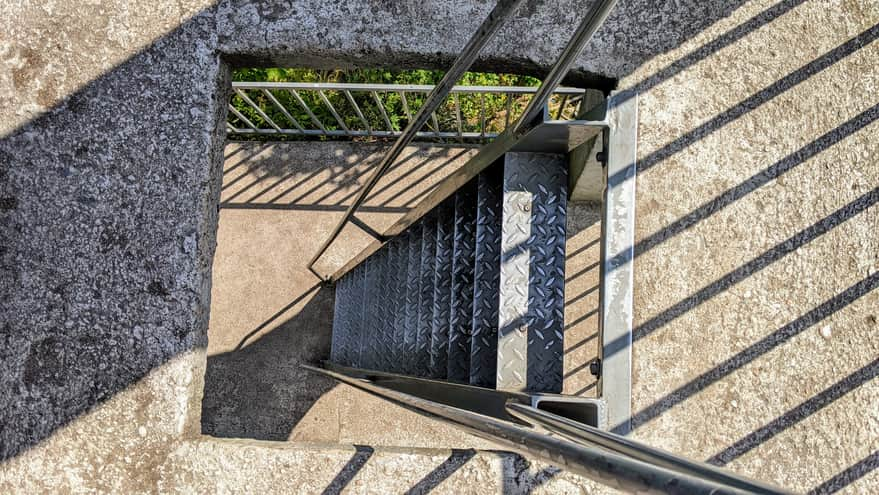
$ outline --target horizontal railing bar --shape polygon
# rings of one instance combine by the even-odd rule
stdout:
[[[339,130],[331,130],[323,131],[315,129],[306,129],[302,131],[295,129],[283,129],[279,131],[274,129],[239,129],[236,134],[294,135],[315,136],[351,136],[396,137],[401,135],[403,131],[380,131],[350,130],[348,132]],[[420,131],[415,135],[418,137],[451,138],[457,138],[461,137],[469,139],[484,138],[496,138],[500,134],[494,133],[489,133],[484,135],[478,132],[466,132],[459,134],[458,132],[444,131],[437,133],[433,131]]]
[[[377,385],[371,381],[355,378],[339,373],[306,365],[300,365],[304,369],[320,374],[395,403],[415,412],[438,419],[493,442],[501,443],[516,451],[538,458],[561,468],[618,489],[638,493],[699,494],[741,494],[746,492],[721,483],[651,464],[598,447],[584,445],[547,435],[536,430],[467,410],[435,402]]]
[[[433,91],[434,85],[427,85],[364,83],[329,83],[281,82],[232,82],[233,89],[292,89],[310,91],[326,90],[337,91],[367,92],[376,91],[417,93],[423,93]],[[480,86],[456,85],[451,89],[450,93],[484,93],[533,94],[538,91],[539,86]],[[552,93],[557,94],[578,95],[585,93],[586,89],[566,87],[557,87]]]

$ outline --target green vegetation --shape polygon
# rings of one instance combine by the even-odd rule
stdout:
[[[432,85],[440,81],[443,75],[442,71],[420,70],[397,71],[364,69],[350,70],[321,71],[310,69],[293,69],[272,68],[268,69],[238,69],[233,72],[233,81],[370,83]],[[495,94],[460,94],[459,99],[463,132],[479,132],[484,114],[487,132],[502,132],[507,116],[507,96]],[[406,93],[405,101],[398,92],[378,92],[378,96],[387,113],[387,119],[395,130],[402,130],[425,100],[426,93]],[[538,86],[540,81],[532,77],[519,75],[467,72],[458,85],[510,86]],[[388,125],[372,94],[365,92],[351,92],[352,96],[373,130],[388,130]],[[325,95],[350,129],[363,130],[364,126],[344,92],[338,91],[325,91]],[[328,130],[342,130],[334,116],[315,91],[298,91],[300,96]],[[271,91],[273,95],[304,128],[318,128],[290,91]],[[289,120],[261,90],[246,90],[247,96],[281,127],[293,127]],[[441,131],[457,131],[455,100],[450,96],[437,112],[437,123]],[[232,99],[232,105],[259,128],[271,128],[252,107],[236,94]],[[512,120],[518,116],[527,104],[531,96],[526,95],[512,98],[509,106]],[[245,124],[230,114],[230,122],[237,127],[246,128]],[[433,122],[429,121],[425,130],[435,130]],[[288,136],[293,139],[303,139],[295,136]]]

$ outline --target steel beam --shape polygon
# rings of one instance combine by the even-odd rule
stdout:
[[[604,190],[602,207],[599,306],[600,358],[599,394],[606,402],[610,430],[624,435],[630,432],[632,372],[633,268],[637,126],[637,95],[615,92],[609,99],[607,107],[608,126],[602,139],[607,143]]]

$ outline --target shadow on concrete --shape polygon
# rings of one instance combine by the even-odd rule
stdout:
[[[208,357],[202,406],[202,433],[214,436],[283,441],[288,440],[293,429],[318,399],[335,386],[335,381],[299,369],[301,364],[316,364],[329,357],[331,332],[331,318],[333,303],[333,290],[314,287],[304,293],[244,337],[235,350]],[[312,292],[312,297],[299,313],[256,339],[254,335],[273,324],[275,319]]]
[[[173,286],[180,267],[166,265],[167,252],[191,234],[183,221],[161,208],[182,200],[173,196],[190,188],[195,193],[182,198],[183,203],[198,206],[209,185],[193,187],[193,176],[184,171],[165,173],[204,148],[205,143],[179,149],[156,145],[151,139],[165,129],[193,131],[189,100],[188,76],[178,76],[177,63],[214,32],[207,18],[215,14],[211,7],[70,95],[50,110],[0,139],[0,186],[2,190],[0,234],[4,301],[16,311],[3,312],[2,331],[5,393],[0,405],[5,420],[0,431],[0,459],[10,459],[53,434],[56,430],[120,392],[175,356],[204,346],[203,322],[194,317],[153,320],[134,333],[129,322],[155,314],[182,315],[201,304],[186,289]],[[638,415],[640,424],[876,288],[879,278],[874,274],[773,333],[770,337]],[[326,353],[328,335],[311,335],[291,320],[248,346],[215,358],[215,374],[208,381],[233,376],[244,387],[253,376],[269,372],[252,363],[291,358],[282,354],[308,340],[315,355]],[[644,161],[644,171],[875,39],[875,27],[670,144]],[[634,36],[634,41],[646,43],[641,55],[629,62],[633,67],[684,42],[744,2],[704,3],[697,22],[681,22],[661,10],[674,3],[632,2],[628,11],[620,14],[637,20],[675,19],[674,37]],[[635,250],[639,253],[684,230],[805,159],[876,119],[876,107],[843,126],[717,201],[700,209],[689,219]],[[648,78],[638,89],[647,90],[794,8],[800,1],[783,1]],[[813,493],[832,493],[876,468],[879,458],[875,452],[816,488]],[[83,176],[74,187],[57,185],[56,176],[69,176],[76,166],[105,182],[98,189]],[[290,410],[277,412],[280,420],[265,430],[270,436],[291,428]],[[155,94],[179,94],[180,105],[160,118],[155,110],[159,104],[178,105]],[[303,312],[311,315],[323,310],[329,297],[321,291]],[[117,187],[128,173],[138,184],[160,184],[156,189]],[[128,128],[128,120],[136,120],[140,128],[117,141],[106,137]],[[102,224],[123,226],[108,230],[83,228],[71,233],[67,226]],[[238,61],[259,65],[257,56],[224,54]],[[251,362],[250,378],[234,367],[238,359]],[[636,22],[646,30],[663,32],[662,22]],[[184,213],[200,223],[205,213],[192,206]],[[498,61],[481,61],[483,69]],[[63,222],[55,214],[65,210]],[[712,288],[702,298],[717,294]],[[755,441],[767,434],[755,432]],[[333,384],[318,385],[324,391]],[[101,121],[102,126],[83,125]]]
[[[752,450],[761,444],[827,406],[847,393],[870,381],[879,375],[879,357],[877,359],[829,387],[736,442],[726,449],[711,457],[707,462],[721,466],[725,465]]]
[[[375,450],[372,447],[360,445],[355,445],[356,452],[332,481],[323,491],[321,495],[340,495],[342,491],[354,478],[372,456]]]
[[[836,493],[866,475],[879,468],[879,449],[858,462],[817,486],[808,492],[808,495],[827,495]]]
[[[408,490],[406,491],[406,495],[423,495],[429,493],[452,474],[459,469],[475,456],[476,451],[471,449],[462,450],[454,448],[449,457]]]

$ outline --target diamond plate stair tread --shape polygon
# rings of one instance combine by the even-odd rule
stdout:
[[[563,156],[534,153],[507,153],[504,164],[502,247],[501,261],[497,385],[499,389],[559,393],[562,388],[563,360],[565,208],[566,204],[567,167]]]
[[[434,276],[433,316],[430,352],[430,371],[429,376],[435,379],[443,379],[447,377],[448,369],[448,352],[449,330],[451,319],[452,263],[454,236],[454,199],[441,203],[437,210],[436,249]]]
[[[401,361],[403,373],[413,374],[417,371],[415,358],[416,354],[418,323],[418,307],[420,292],[421,254],[421,247],[422,227],[419,222],[410,227],[409,231],[407,276],[406,281],[404,332],[404,350]]]
[[[415,367],[414,376],[429,377],[430,359],[430,352],[432,332],[434,304],[433,299],[435,288],[434,284],[436,249],[436,209],[423,216],[422,225],[420,280],[418,307],[418,318],[415,351]]]
[[[455,224],[453,244],[451,310],[448,351],[448,380],[465,383],[470,383],[470,340],[473,306],[473,271],[475,244],[476,181],[472,180],[455,193]]]
[[[500,282],[501,212],[503,170],[501,163],[482,171],[478,178],[476,219],[472,333],[471,340],[470,385],[494,388],[496,383],[498,311]]]

